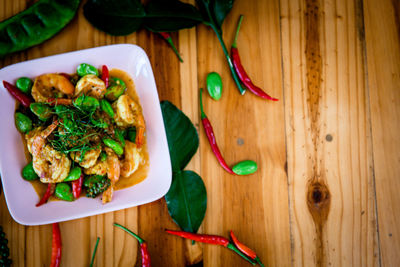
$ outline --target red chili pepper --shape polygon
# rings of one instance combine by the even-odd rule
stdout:
[[[61,258],[62,243],[61,242],[61,235],[59,225],[58,223],[53,223],[53,228],[52,247],[52,254],[50,267],[56,267],[60,266]]]
[[[166,230],[165,230],[167,233],[178,236],[188,239],[203,243],[213,244],[217,245],[221,245],[225,247],[234,251],[235,252],[247,261],[253,265],[255,265],[255,262],[251,259],[250,259],[240,251],[226,238],[221,236],[204,234],[197,234],[189,232],[182,231]]]
[[[80,178],[74,181],[72,181],[72,189],[74,198],[79,198],[79,195],[80,197],[82,187],[84,174],[82,173],[80,177],[78,177]]]
[[[233,43],[231,47],[231,50],[232,62],[236,72],[239,77],[240,80],[245,86],[247,88],[254,94],[262,98],[267,99],[274,101],[278,101],[278,99],[272,97],[265,92],[260,88],[253,84],[253,83],[248,75],[245,70],[241,62],[236,42],[237,42],[238,35],[241,24],[243,17],[241,14],[237,28],[236,35]]]
[[[104,82],[106,87],[107,88],[109,84],[109,71],[106,65],[103,65],[102,68],[102,73],[101,78]]]
[[[202,97],[202,89],[200,89],[200,107],[202,123],[204,128],[212,150],[221,166],[225,169],[228,173],[235,174],[232,170],[227,164],[222,156],[217,144],[216,141],[215,135],[211,124],[204,112],[203,110]]]
[[[171,47],[178,58],[180,62],[183,62],[183,60],[180,55],[172,40],[172,38],[170,34],[171,33],[165,32],[159,32],[159,33],[168,43]]]
[[[47,189],[45,193],[41,199],[36,205],[36,207],[38,207],[46,203],[50,197],[54,193],[55,189],[55,184],[53,183],[49,183]]]
[[[32,99],[28,96],[26,95],[22,92],[15,86],[11,84],[6,81],[2,81],[4,86],[13,97],[20,102],[23,106],[28,107],[29,107],[32,102]]]
[[[151,261],[149,253],[147,247],[147,243],[140,237],[128,229],[121,225],[117,223],[114,223],[114,226],[116,226],[122,229],[137,239],[140,245],[141,251],[142,263],[142,267],[151,267]]]
[[[239,241],[234,234],[232,230],[231,229],[230,234],[232,240],[236,247],[247,256],[254,260],[262,266],[264,267],[264,266],[259,258],[254,251]]]

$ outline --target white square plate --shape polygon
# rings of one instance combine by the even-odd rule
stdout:
[[[8,66],[0,70],[0,112],[1,116],[0,145],[0,169],[4,193],[9,211],[16,222],[26,225],[38,225],[75,219],[118,210],[144,204],[158,199],[165,195],[170,187],[172,176],[169,152],[161,110],[153,73],[149,60],[144,50],[135,45],[122,44],[94,48],[32,60]],[[27,164],[20,133],[16,129],[14,122],[15,101],[3,86],[3,79],[14,84],[19,77],[25,76],[33,78],[41,74],[59,72],[72,73],[76,72],[76,67],[81,63],[88,63],[98,68],[105,64],[110,69],[116,68],[127,72],[134,81],[136,90],[138,94],[146,123],[146,131],[149,159],[149,170],[147,178],[137,185],[121,190],[115,191],[112,202],[102,205],[100,198],[92,199],[82,197],[73,202],[57,201],[51,201],[39,207],[35,206],[39,198],[32,185],[21,177],[21,170]]]

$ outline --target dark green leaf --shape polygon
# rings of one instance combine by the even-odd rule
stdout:
[[[168,1],[162,0],[153,0],[148,3],[146,7],[146,12],[145,27],[151,31],[156,32],[168,32],[177,31],[186,28],[190,28],[196,25],[202,21],[202,17],[200,13],[193,5],[181,2],[177,0],[172,0]]]
[[[180,226],[182,230],[196,233],[204,218],[207,206],[207,196],[206,189],[202,180],[199,175],[192,171],[182,171],[180,172],[174,173],[174,176],[171,187],[165,197],[169,212],[174,221]]]
[[[88,21],[101,30],[112,35],[127,35],[139,29],[146,14],[143,6],[139,0],[89,0],[84,6],[84,14]]]
[[[212,0],[212,12],[213,14],[218,27],[221,28],[224,20],[232,8],[234,1],[235,0]]]
[[[197,132],[195,128],[188,117],[174,105],[168,101],[162,101],[161,106],[167,137],[171,160],[172,168],[173,172],[177,172],[185,168],[188,163],[196,152],[199,145],[199,138]]]

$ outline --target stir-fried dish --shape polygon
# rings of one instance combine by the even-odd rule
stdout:
[[[27,180],[39,179],[41,183],[46,184],[47,189],[38,205],[45,203],[53,193],[60,200],[72,201],[78,198],[82,190],[86,192],[86,196],[95,197],[102,194],[102,202],[107,203],[111,200],[118,181],[132,175],[146,162],[142,148],[145,143],[145,123],[140,104],[126,92],[126,84],[122,79],[110,76],[107,67],[103,66],[102,71],[88,64],[83,63],[78,66],[76,74],[54,73],[42,74],[33,80],[23,77],[17,80],[16,87],[21,91],[32,96],[34,100],[28,108],[21,105],[16,109],[15,120],[17,129],[25,135],[27,148],[32,157],[32,161],[22,171],[23,178]]]

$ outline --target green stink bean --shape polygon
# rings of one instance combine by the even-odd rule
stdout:
[[[93,74],[97,76],[99,76],[99,72],[97,68],[91,65],[86,63],[81,63],[77,68],[77,74],[80,76],[84,76],[89,74]]]
[[[33,164],[31,160],[22,170],[22,176],[25,180],[32,181],[38,179],[39,177],[36,173],[33,168]]]
[[[60,199],[62,200],[69,201],[73,201],[74,199],[72,191],[70,186],[66,183],[59,183],[56,185],[55,192],[55,196]]]
[[[248,175],[253,173],[257,171],[257,163],[251,160],[246,160],[240,162],[234,166],[233,167],[232,169],[235,174],[240,175]]]
[[[16,80],[16,86],[18,89],[26,94],[30,94],[33,83],[32,80],[26,77],[22,77]]]
[[[207,88],[208,92],[210,95],[214,100],[218,100],[221,98],[222,94],[222,89],[223,87],[221,78],[219,74],[215,72],[212,72],[207,75]]]
[[[134,127],[130,128],[128,130],[128,140],[132,142],[135,142],[136,138],[136,128]]]
[[[103,150],[100,154],[100,159],[101,161],[105,161],[107,159],[107,155]]]
[[[91,123],[95,126],[99,128],[105,129],[109,127],[108,123],[106,123],[103,119],[99,118],[99,120],[94,119],[91,115],[90,119]]]
[[[63,122],[62,123],[63,127],[67,130],[68,133],[72,133],[74,132],[76,128],[76,124],[75,121],[74,121],[69,118],[63,118]]]
[[[18,131],[22,133],[26,133],[30,131],[32,128],[32,120],[27,116],[22,113],[18,112],[16,112],[15,115],[15,124]]]
[[[95,98],[90,96],[81,95],[73,101],[73,105],[78,108],[80,108],[87,111],[93,111],[97,109],[100,105],[99,101]]]
[[[122,146],[116,141],[112,139],[108,138],[104,138],[103,141],[104,144],[109,147],[119,156],[121,156],[123,154],[124,150]]]
[[[0,22],[0,34],[1,38],[0,47],[0,58],[8,54],[25,49],[38,44],[50,38],[67,25],[70,20],[74,17],[80,2],[79,0],[60,1],[48,0],[39,0],[29,8],[4,21]]]
[[[125,147],[125,143],[123,130],[121,130],[117,128],[114,129],[114,134],[115,136],[118,140],[122,146],[123,147]]]
[[[64,180],[64,182],[73,181],[79,179],[80,175],[81,177],[82,171],[80,167],[75,167],[71,169],[68,175]]]
[[[37,102],[30,104],[30,108],[31,110],[40,120],[45,121],[52,116],[52,109],[47,105],[43,103],[35,103]]]
[[[109,116],[112,118],[114,118],[114,111],[111,105],[107,100],[103,99],[101,100],[100,101],[100,106],[103,111]]]
[[[126,86],[125,82],[119,78],[111,77],[110,80],[110,84],[105,94],[105,97],[111,101],[115,101],[117,99],[125,92]]]

